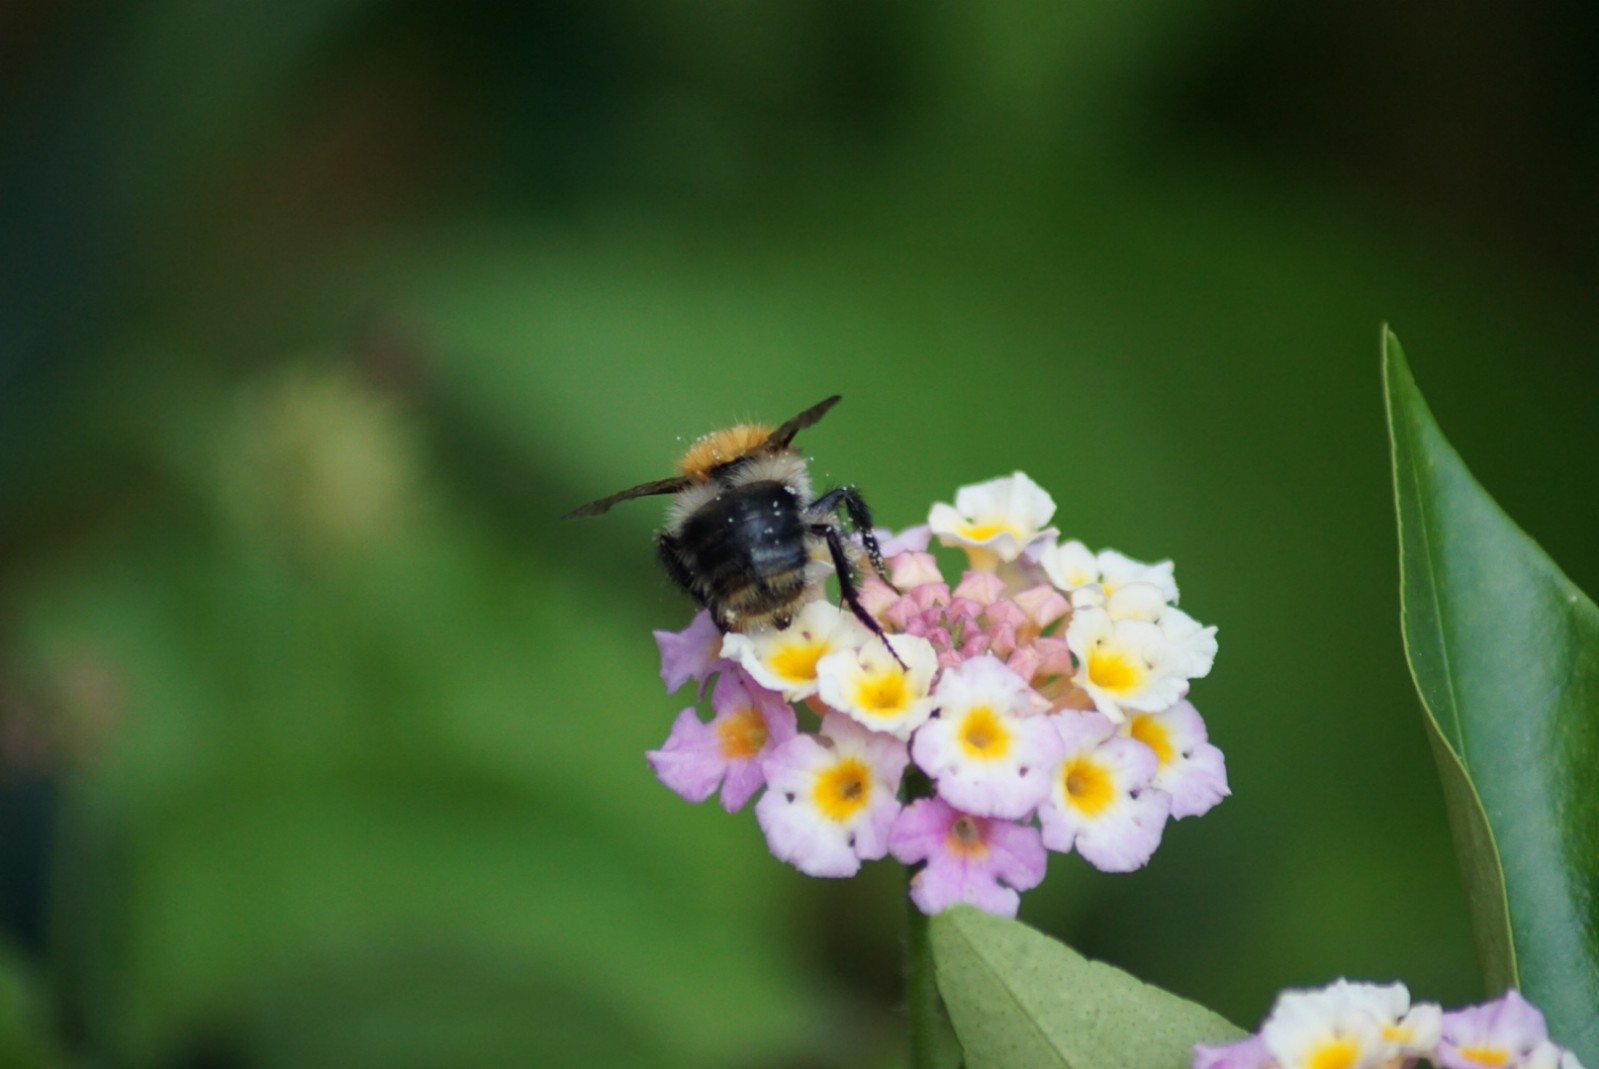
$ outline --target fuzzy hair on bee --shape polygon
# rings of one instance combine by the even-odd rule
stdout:
[[[761,424],[741,424],[696,438],[678,462],[678,475],[626,489],[573,510],[566,519],[600,515],[622,501],[644,496],[674,494],[664,527],[655,537],[659,560],[670,578],[709,611],[719,630],[740,632],[787,628],[803,605],[824,596],[827,574],[837,573],[843,603],[861,623],[888,644],[882,628],[860,602],[857,572],[866,564],[888,580],[867,504],[853,486],[838,487],[814,497],[806,459],[792,444],[796,433],[817,423],[841,398],[836,394],[803,411],[773,430]],[[859,538],[859,544],[847,537],[840,519],[841,512]]]

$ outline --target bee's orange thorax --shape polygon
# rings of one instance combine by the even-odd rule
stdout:
[[[771,437],[772,429],[762,424],[741,424],[706,434],[695,440],[677,463],[678,470],[684,475],[701,480],[707,479],[711,470],[746,454],[764,444]]]

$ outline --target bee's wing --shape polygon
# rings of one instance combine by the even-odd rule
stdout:
[[[566,514],[562,519],[570,519],[586,517],[602,514],[619,502],[638,497],[676,493],[689,485],[691,480],[684,475],[642,484],[616,493],[577,508]]]
[[[825,415],[828,410],[841,400],[841,395],[833,395],[790,419],[775,430],[766,443],[768,448],[786,448],[799,431],[815,424]]]

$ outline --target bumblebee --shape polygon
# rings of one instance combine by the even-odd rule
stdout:
[[[843,601],[858,621],[886,642],[882,627],[861,604],[855,565],[862,549],[846,538],[838,513],[846,515],[873,570],[887,579],[867,504],[853,487],[838,487],[813,498],[806,460],[791,443],[798,432],[815,424],[842,398],[836,394],[803,411],[773,430],[760,424],[741,424],[697,438],[678,462],[678,475],[626,489],[573,510],[565,519],[600,515],[622,501],[644,496],[673,494],[666,525],[654,538],[666,574],[706,609],[723,633],[787,628],[802,606],[823,596],[827,573],[836,572]]]

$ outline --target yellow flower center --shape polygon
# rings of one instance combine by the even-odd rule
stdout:
[[[1490,1047],[1467,1047],[1459,1049],[1459,1054],[1464,1058],[1474,1063],[1490,1067],[1502,1067],[1510,1064],[1511,1060],[1510,1052],[1504,1048]]]
[[[1142,685],[1144,672],[1142,667],[1131,660],[1120,650],[1095,646],[1088,654],[1088,678],[1096,686],[1107,691],[1124,694],[1135,691]]]
[[[1170,735],[1166,728],[1151,715],[1142,714],[1134,717],[1129,726],[1130,736],[1150,747],[1156,755],[1160,766],[1165,767],[1176,753]]]
[[[986,523],[974,523],[963,525],[962,532],[966,537],[978,542],[1006,533],[1019,537],[1018,533],[1012,525],[1001,522],[988,522]]]
[[[1004,758],[1010,749],[1012,737],[1009,730],[991,708],[985,705],[976,707],[967,713],[961,725],[959,739],[968,756],[979,759],[994,760]]]
[[[754,707],[743,707],[717,723],[717,733],[723,757],[729,760],[748,760],[757,755],[767,740],[767,724]]]
[[[859,758],[845,758],[819,775],[814,788],[813,798],[817,807],[827,818],[839,823],[845,823],[867,805],[871,791],[870,771]]]
[[[1306,1069],[1349,1069],[1357,1063],[1360,1051],[1357,1042],[1348,1038],[1339,1038],[1320,1046],[1309,1052],[1305,1062]]]
[[[785,680],[796,683],[812,682],[816,677],[817,662],[829,651],[825,643],[809,641],[782,644],[770,657],[768,665],[773,672]]]
[[[968,858],[981,858],[988,853],[988,845],[984,839],[977,819],[967,815],[961,815],[951,826],[946,838],[946,847],[951,854]]]
[[[1089,816],[1096,815],[1110,805],[1115,797],[1114,781],[1108,769],[1086,756],[1080,756],[1067,761],[1064,765],[1061,774],[1067,800],[1080,811]]]
[[[857,685],[855,692],[855,705],[869,714],[891,716],[902,713],[910,702],[910,692],[903,672],[896,667],[882,673],[863,677]]]

